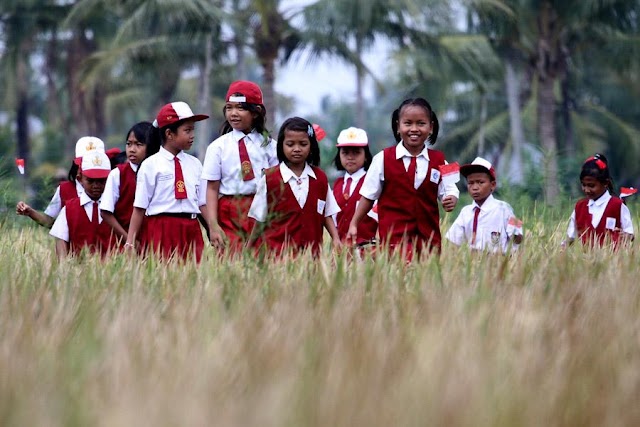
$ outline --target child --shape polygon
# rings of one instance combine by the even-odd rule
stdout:
[[[512,208],[508,203],[495,199],[492,194],[496,187],[496,173],[491,163],[478,156],[471,164],[463,165],[459,171],[467,180],[468,191],[475,202],[464,207],[446,234],[446,238],[457,245],[468,244],[472,249],[481,250],[486,250],[493,253],[508,253],[510,243],[514,243],[514,250],[522,241],[523,235],[520,221],[515,218]]]
[[[634,231],[630,213],[628,208],[621,199],[613,195],[613,183],[606,157],[600,153],[586,160],[582,167],[580,178],[582,189],[586,197],[577,202],[571,216],[567,232],[570,245],[578,237],[584,245],[603,246],[612,242],[615,249],[620,240],[633,240]],[[567,242],[563,242],[564,247]]]
[[[75,150],[75,157],[71,165],[68,175],[68,181],[61,182],[57,188],[49,204],[44,212],[37,211],[23,201],[18,202],[16,209],[16,214],[27,216],[39,224],[50,229],[52,225],[67,201],[80,196],[84,191],[81,182],[80,184],[79,168],[84,154],[91,153],[98,151],[104,152],[104,143],[101,139],[91,136],[80,137],[76,143]]]
[[[263,171],[278,164],[275,143],[269,136],[265,126],[266,114],[261,90],[255,83],[247,81],[236,81],[229,86],[225,99],[226,103],[223,112],[225,119],[220,131],[222,135],[208,146],[204,162],[202,179],[207,180],[207,209],[210,221],[210,238],[212,246],[221,249],[228,239],[230,252],[240,251],[252,231],[253,223],[247,214]]]
[[[320,152],[314,129],[307,120],[297,117],[286,119],[279,131],[277,145],[277,154],[281,164],[267,170],[261,180],[257,193],[253,199],[248,215],[255,220],[265,224],[265,230],[261,241],[279,257],[290,248],[296,251],[310,247],[314,255],[318,254],[321,247],[323,235],[323,226],[327,229],[336,247],[340,247],[340,240],[332,216],[340,211],[329,185],[326,175],[318,166],[320,162]],[[249,244],[253,243],[257,236],[257,226],[249,240]]]
[[[372,156],[368,144],[368,138],[365,130],[353,127],[340,131],[337,141],[338,151],[334,160],[337,170],[345,171],[345,175],[337,179],[333,188],[334,195],[341,210],[336,217],[336,221],[339,237],[343,240],[348,232],[349,225],[356,210],[360,197],[360,191],[368,168],[372,160]],[[376,214],[371,211],[359,224],[356,244],[361,245],[374,242],[378,226]]]
[[[146,157],[146,136],[152,126],[150,122],[143,121],[136,124],[127,133],[125,149],[128,162],[123,164],[118,164],[111,172],[107,180],[101,204],[101,214],[104,219],[113,229],[116,235],[125,242],[133,209],[136,184],[136,173],[140,164]]]
[[[51,228],[50,235],[56,238],[56,252],[59,259],[65,259],[69,253],[77,255],[86,247],[90,253],[98,253],[105,256],[113,246],[112,231],[110,226],[99,215],[99,205],[107,177],[111,171],[109,157],[102,151],[96,151],[82,156],[81,171],[79,175],[79,180],[84,190],[82,194],[67,201]]]
[[[412,260],[414,250],[419,256],[423,249],[434,250],[439,253],[441,242],[439,219],[438,198],[442,201],[443,209],[448,212],[454,209],[458,200],[459,192],[455,184],[445,185],[441,183],[441,177],[438,167],[446,163],[443,153],[427,147],[436,143],[439,127],[438,120],[429,103],[423,98],[406,99],[392,114],[391,124],[398,145],[384,149],[374,157],[360,192],[361,198],[347,233],[346,240],[356,243],[359,223],[373,206],[374,200],[378,200],[379,235],[382,243],[387,244],[393,250],[399,247],[404,253],[408,261]]]
[[[124,249],[133,249],[139,234],[142,252],[151,251],[166,259],[176,256],[186,260],[192,250],[198,262],[200,261],[204,245],[197,214],[202,213],[207,219],[205,207],[205,192],[200,180],[202,165],[198,159],[185,153],[193,144],[195,132],[195,122],[207,119],[208,115],[195,115],[187,103],[181,102],[173,102],[163,106],[159,112],[148,135],[148,146],[160,146],[159,151],[143,161],[138,169],[132,215]]]

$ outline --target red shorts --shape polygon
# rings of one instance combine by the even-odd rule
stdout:
[[[195,214],[172,214],[171,213],[155,215],[146,217],[142,229],[140,240],[142,252],[151,251],[157,254],[164,259],[169,259],[175,256],[186,260],[191,254],[195,255],[197,261],[200,261],[204,246],[204,242],[200,225]]]
[[[248,239],[253,229],[255,222],[252,218],[248,217],[248,212],[253,199],[253,195],[235,195],[233,196],[222,196],[218,201],[218,222],[221,228],[224,232],[229,242],[229,248],[232,253],[242,251],[244,244]]]

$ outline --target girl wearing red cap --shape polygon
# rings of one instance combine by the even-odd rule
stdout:
[[[136,173],[139,166],[146,156],[146,136],[153,125],[149,122],[144,121],[136,124],[127,132],[125,151],[128,161],[115,167],[109,175],[102,198],[101,209],[101,214],[104,219],[113,229],[115,233],[122,241],[126,241],[127,233],[132,215],[136,184]]]
[[[134,248],[137,236],[140,235],[141,252],[152,251],[166,260],[175,256],[185,260],[193,253],[198,262],[201,258],[204,243],[200,226],[196,216],[200,213],[207,219],[204,185],[200,181],[203,166],[197,158],[185,153],[193,144],[195,132],[195,122],[209,118],[205,115],[195,115],[185,102],[173,102],[162,107],[149,133],[147,150],[153,150],[159,146],[158,151],[142,162],[138,170],[132,216],[124,248]]]
[[[439,251],[441,243],[438,200],[442,201],[443,208],[448,212],[455,208],[460,193],[455,184],[446,185],[442,183],[439,167],[446,163],[443,153],[427,147],[436,143],[439,127],[438,120],[429,103],[423,98],[406,99],[392,114],[392,130],[398,145],[384,149],[374,157],[360,192],[362,196],[350,225],[347,240],[355,241],[358,235],[358,227],[361,220],[373,206],[374,200],[378,200],[379,234],[382,244],[388,244],[392,250],[399,249],[403,251],[407,260],[411,260],[415,252],[419,256],[423,249]]]
[[[269,137],[265,126],[266,110],[263,104],[262,92],[257,84],[247,81],[236,81],[230,85],[225,98],[226,103],[223,112],[225,119],[220,131],[221,136],[211,143],[207,149],[204,162],[202,178],[207,181],[207,210],[209,215],[211,244],[220,249],[228,242],[228,246],[232,253],[240,251],[250,234],[254,223],[247,215],[259,181],[266,169],[278,165],[275,141]]]

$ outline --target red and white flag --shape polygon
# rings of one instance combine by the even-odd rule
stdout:
[[[439,166],[439,168],[441,175],[442,183],[445,185],[454,184],[460,181],[460,166],[458,162],[453,162],[455,163],[451,163]]]
[[[17,158],[15,161],[16,165],[18,168],[20,174],[24,175],[25,171],[25,163],[24,159],[20,158]]]
[[[621,187],[620,190],[620,198],[624,198],[632,195],[638,192],[638,189],[632,187],[626,188],[628,187]]]

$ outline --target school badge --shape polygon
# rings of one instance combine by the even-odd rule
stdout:
[[[181,193],[185,192],[185,185],[184,181],[180,180],[176,182],[176,188],[179,193]]]
[[[498,245],[500,241],[500,237],[501,233],[499,232],[491,232],[491,243],[493,246],[497,246]]]
[[[246,160],[241,163],[241,170],[243,177],[244,177],[250,174],[252,170],[252,166],[250,161]]]

